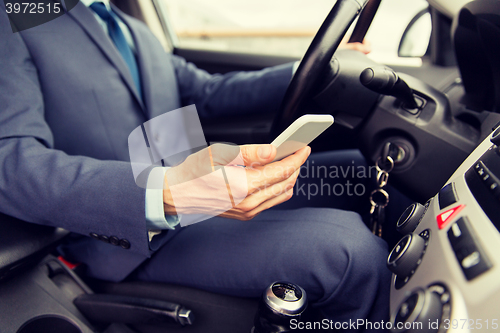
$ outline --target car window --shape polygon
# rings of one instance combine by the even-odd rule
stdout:
[[[164,8],[163,13],[176,36],[179,48],[203,49],[224,51],[301,57],[305,52],[316,32],[336,0],[255,0],[251,1],[229,0],[159,0]],[[371,57],[380,62],[393,63],[403,61],[408,62],[408,59],[398,59],[397,52],[400,40],[405,29],[414,16],[427,6],[426,0],[383,0],[367,36],[372,45]]]

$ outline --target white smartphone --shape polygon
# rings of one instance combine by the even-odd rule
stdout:
[[[322,115],[310,114],[306,114],[296,120],[274,140],[271,144],[277,148],[277,153],[274,161],[280,160],[294,153],[298,150],[306,146],[324,131],[333,124],[334,118],[330,115],[320,114]]]

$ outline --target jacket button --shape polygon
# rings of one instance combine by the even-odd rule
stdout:
[[[120,244],[120,240],[119,238],[115,236],[111,236],[109,239],[110,244],[117,246]]]
[[[93,232],[89,234],[91,238],[99,240],[99,235],[97,233],[93,233]]]
[[[129,247],[131,246],[129,241],[125,239],[121,239],[119,244],[122,248],[127,249],[131,248]]]
[[[99,238],[100,240],[106,243],[109,243],[109,237],[105,235],[100,235]]]

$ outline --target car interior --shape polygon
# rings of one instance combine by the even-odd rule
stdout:
[[[360,13],[359,7],[365,0],[337,0],[302,59],[294,57],[184,48],[177,44],[160,0],[112,0],[117,7],[147,24],[169,52],[173,52],[211,73],[259,69],[300,60],[300,64],[292,79],[278,113],[251,117],[238,115],[201,121],[207,142],[268,143],[296,119],[305,114],[332,114],[336,122],[310,145],[315,152],[356,148],[362,152],[370,165],[385,159],[391,159],[390,184],[415,202],[397,219],[385,221],[383,237],[393,249],[387,260],[387,266],[393,273],[390,298],[391,324],[403,324],[394,332],[450,332],[470,330],[489,331],[498,328],[498,312],[500,296],[500,111],[500,2],[496,0],[428,0],[428,9],[414,17],[403,32],[398,52],[403,58],[412,45],[408,38],[418,27],[419,18],[428,13],[433,24],[429,42],[420,67],[379,63],[354,50],[336,50],[357,16],[351,40],[362,41],[377,11],[376,1],[370,0]],[[181,286],[128,280],[118,283],[87,279],[84,273],[85,267],[69,263],[57,255],[56,247],[70,233],[66,230],[32,224],[1,214],[0,221],[0,332],[34,333],[45,332],[171,332],[236,333],[251,332],[260,300],[226,296]],[[320,314],[309,308],[303,316],[307,318],[321,318]],[[411,323],[420,323],[424,328],[416,329]]]

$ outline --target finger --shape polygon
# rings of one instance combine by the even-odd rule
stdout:
[[[371,52],[372,50],[371,42],[369,40],[365,39],[364,38],[362,43],[359,43],[359,51],[364,52],[362,53],[367,54]]]
[[[237,161],[241,160],[241,150],[239,145],[233,145],[217,143],[212,145],[208,147],[208,151],[211,165],[212,165],[214,169],[218,166],[224,166],[234,164],[238,164]]]
[[[234,208],[232,209],[227,211],[217,216],[227,218],[240,220],[242,221],[246,221],[251,219],[255,216],[249,217],[251,216],[247,216],[247,212],[244,211],[238,208]]]
[[[230,218],[245,221],[251,220],[263,211],[282,203],[290,199],[293,195],[293,188],[285,192],[278,196],[272,198],[266,201],[257,207],[249,211],[244,211],[239,208],[234,208],[219,215],[218,216],[226,218]]]
[[[367,54],[371,52],[371,47],[369,43],[362,43],[356,42],[354,43],[348,43],[344,45],[343,46],[344,49],[349,49],[359,51],[365,54]]]
[[[311,152],[311,147],[307,146],[300,149],[293,154],[286,157],[279,161],[278,161],[274,163],[281,164],[279,163],[288,164],[290,163],[293,164],[295,168],[299,167],[306,161],[309,156]]]
[[[289,178],[281,182],[272,185],[258,189],[248,196],[240,203],[236,207],[241,209],[245,211],[250,211],[264,202],[272,198],[280,195],[294,187],[295,184],[300,171],[301,170],[296,170]]]
[[[264,202],[251,211],[247,212],[246,212],[242,215],[248,220],[252,219],[263,211],[278,205],[289,200],[293,195],[293,186],[292,188],[284,192],[278,196],[272,198]]]
[[[304,147],[295,153],[279,161],[263,166],[258,166],[247,170],[248,184],[249,193],[253,193],[257,189],[275,184],[289,178],[295,172],[300,169],[300,167],[307,159],[311,151],[310,147]]]
[[[339,45],[339,48],[343,48],[348,42],[350,38],[350,35],[348,34],[346,34],[341,41]]]
[[[276,155],[276,149],[273,145],[269,144],[264,144],[262,145],[246,145],[240,146],[241,153],[243,165],[248,166],[252,166],[252,167],[256,166],[265,165],[273,161]]]

